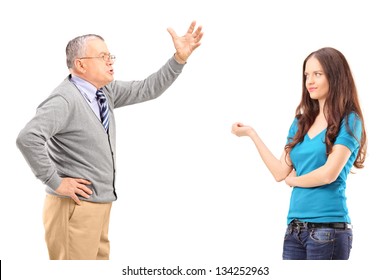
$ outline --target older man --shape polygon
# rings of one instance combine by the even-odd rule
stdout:
[[[21,131],[17,139],[17,145],[34,173],[46,186],[46,196],[43,215],[46,241],[50,259],[109,259],[109,246],[108,231],[111,205],[117,198],[115,188],[115,142],[116,134],[114,109],[120,107],[150,100],[160,96],[175,80],[181,72],[188,58],[199,45],[203,35],[201,25],[195,30],[196,22],[192,22],[186,34],[180,38],[172,28],[167,29],[172,38],[176,52],[158,71],[141,81],[115,81],[113,67],[115,57],[109,51],[104,39],[98,35],[90,34],[77,37],[70,41],[66,48],[67,65],[71,74],[52,92],[49,97],[40,104],[34,117]]]

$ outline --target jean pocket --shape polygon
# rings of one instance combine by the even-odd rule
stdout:
[[[335,230],[333,229],[323,228],[325,229],[320,228],[318,229],[312,229],[310,233],[310,237],[313,241],[321,243],[333,242],[335,238]]]

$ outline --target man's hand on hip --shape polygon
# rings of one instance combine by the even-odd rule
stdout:
[[[85,198],[89,198],[89,195],[93,194],[92,193],[92,191],[85,185],[89,185],[92,183],[87,180],[78,178],[63,178],[59,187],[54,191],[60,195],[71,197],[79,206],[81,203],[77,195],[79,195]]]

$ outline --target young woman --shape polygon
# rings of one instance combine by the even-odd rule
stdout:
[[[322,48],[312,53],[304,60],[303,67],[302,98],[296,110],[296,114],[288,133],[287,142],[281,157],[277,159],[266,146],[253,128],[241,123],[235,123],[232,127],[232,133],[238,136],[249,136],[253,141],[262,159],[274,177],[278,182],[284,180],[287,185],[293,187],[287,221],[288,226],[285,235],[283,250],[283,259],[318,259],[322,260],[331,259],[348,259],[352,245],[352,228],[347,206],[345,192],[347,176],[350,172],[352,167],[363,168],[366,152],[366,135],[363,116],[359,103],[358,96],[353,77],[347,61],[342,53],[333,48]]]

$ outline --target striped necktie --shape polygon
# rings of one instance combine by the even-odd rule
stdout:
[[[98,91],[97,89],[96,95],[100,111],[100,113],[101,121],[106,131],[107,132],[108,132],[109,124],[109,116],[108,103],[106,98],[102,90],[100,88]]]

